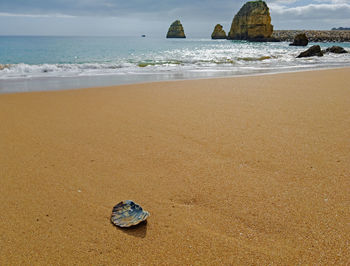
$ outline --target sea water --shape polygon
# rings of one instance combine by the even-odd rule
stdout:
[[[330,68],[350,66],[350,54],[327,54],[323,57],[295,58],[298,54],[315,43],[311,43],[306,47],[289,46],[287,42],[259,43],[240,41],[201,39],[179,39],[128,37],[16,37],[1,36],[0,41],[0,93],[42,90],[53,90],[112,85],[153,81],[221,77],[297,71],[301,70]],[[339,45],[350,51],[350,43],[319,43],[322,49],[335,45]]]

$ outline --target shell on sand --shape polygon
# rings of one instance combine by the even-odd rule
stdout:
[[[149,212],[143,210],[142,207],[130,200],[126,200],[119,203],[113,207],[113,209],[111,217],[111,222],[117,226],[122,227],[128,227],[136,225],[144,221],[150,216]]]

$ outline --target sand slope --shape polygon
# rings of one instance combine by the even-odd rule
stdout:
[[[350,68],[331,70],[250,77],[170,82],[54,92],[43,92],[0,95],[0,265],[31,264],[204,264],[265,264],[270,263],[297,264],[350,264]],[[119,230],[109,222],[112,207],[123,199],[133,199],[151,213],[148,223],[131,230]]]

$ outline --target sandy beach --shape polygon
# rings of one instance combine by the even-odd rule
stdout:
[[[76,90],[6,94],[0,96],[0,265],[62,265],[173,264],[240,264],[259,265],[272,264],[347,265],[350,261],[350,68],[245,77],[185,81],[162,82]],[[112,206],[125,199],[134,200],[151,213],[148,223],[128,230],[121,230],[110,223]]]

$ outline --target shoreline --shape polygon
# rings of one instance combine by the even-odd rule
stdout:
[[[148,38],[135,38],[111,38],[107,40],[103,38],[94,38],[86,40],[79,38],[71,38],[63,39],[61,48],[51,55],[49,47],[55,45],[56,39],[48,39],[40,52],[36,47],[40,46],[40,40],[33,38],[28,38],[29,46],[25,47],[26,38],[21,43],[17,40],[7,40],[8,42],[19,43],[18,51],[14,50],[12,55],[7,53],[0,56],[1,62],[6,64],[0,67],[0,93],[8,93],[24,91],[54,90],[141,83],[155,81],[178,80],[189,80],[203,78],[228,77],[246,75],[293,72],[297,70],[322,69],[350,66],[350,59],[349,54],[338,55],[329,53],[320,58],[297,59],[297,55],[308,47],[290,47],[288,42],[272,43],[255,43],[240,41],[217,41],[209,39],[170,40],[166,39]],[[320,43],[321,49],[327,49],[335,43]],[[29,48],[33,53],[24,53],[22,58],[17,55]],[[343,44],[345,50],[350,50],[350,43]],[[67,48],[74,47],[73,52]],[[129,55],[129,51],[135,51]],[[100,58],[111,58],[106,60]],[[142,49],[146,49],[144,54]]]
[[[203,77],[180,78],[152,80],[148,81],[130,82],[126,81],[125,83],[109,84],[109,82],[105,85],[97,85],[102,82],[97,80],[97,84],[92,86],[71,87],[67,86],[63,88],[58,88],[46,90],[42,89],[30,89],[27,91],[16,91],[12,92],[7,89],[0,87],[0,95],[5,94],[12,94],[33,92],[56,91],[75,90],[102,87],[110,87],[130,85],[139,85],[151,83],[165,82],[188,81],[204,80],[217,79],[227,79],[245,77],[249,77],[271,75],[306,72],[315,71],[322,71],[340,69],[345,69],[350,68],[350,66],[336,66],[328,67],[324,66],[326,67],[312,68],[313,67],[308,68],[293,70],[290,69],[286,71],[269,72],[259,73],[250,73],[244,74],[230,75]],[[118,77],[118,75],[110,75],[106,74],[108,75],[94,76],[65,77],[38,77],[34,78],[37,83],[40,83],[44,81],[51,83],[54,79],[58,83],[65,80],[72,79],[93,79],[113,77]],[[6,83],[10,82],[24,84],[29,80],[25,79],[26,80],[18,79],[9,79],[4,82],[6,87]],[[151,78],[152,74],[149,75]],[[302,68],[300,66],[296,67]],[[161,74],[158,76],[162,76]],[[0,82],[1,85],[1,79]]]
[[[173,265],[196,264],[323,264],[346,264],[350,259],[348,241],[350,237],[349,219],[350,181],[350,68],[336,69],[241,77],[160,82],[67,90],[4,94],[0,95],[0,178],[0,264],[64,265],[81,264],[169,264]],[[126,199],[135,201],[150,213],[147,224],[124,230],[117,228],[109,222],[113,206]]]

